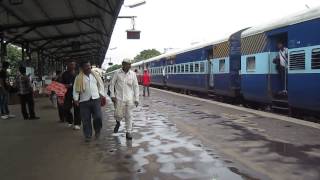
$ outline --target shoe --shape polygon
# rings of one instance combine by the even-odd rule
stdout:
[[[76,125],[72,128],[75,130],[80,130],[81,129],[79,125]]]
[[[95,134],[95,138],[98,139],[100,138],[100,132],[96,132]]]
[[[29,120],[37,120],[41,118],[39,117],[35,117],[37,116],[33,117],[30,117]]]
[[[120,126],[120,122],[118,121],[116,121],[116,125],[114,129],[114,133],[118,133],[118,132]]]
[[[4,120],[9,118],[9,116],[7,115],[3,115],[2,114],[1,119],[5,119]]]
[[[91,138],[89,137],[85,137],[85,142],[90,142],[91,140]]]
[[[12,114],[10,114],[9,113],[8,118],[15,118],[16,116]]]
[[[126,133],[126,139],[131,140],[132,140],[132,136],[131,133]]]
[[[67,126],[69,128],[70,128],[74,125],[69,123],[68,123]]]

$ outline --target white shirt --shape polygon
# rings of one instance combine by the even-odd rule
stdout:
[[[286,67],[287,67],[288,61],[288,48],[283,48],[283,50],[280,50],[279,53],[280,62],[281,66]]]
[[[79,100],[79,102],[82,102],[87,101],[91,99],[96,99],[100,98],[100,95],[105,96],[104,93],[104,85],[102,84],[99,85],[99,89],[98,87],[98,83],[99,83],[96,79],[92,74],[89,74],[89,76],[85,75],[84,76],[83,80],[85,85],[85,90],[80,95],[75,89],[75,85],[73,88],[73,99],[75,100]],[[80,96],[80,100],[79,98]]]
[[[110,87],[111,95],[111,97],[116,97],[117,100],[127,102],[139,101],[139,87],[136,75],[132,70],[130,70],[126,73],[121,69],[116,72],[115,73],[112,79]]]

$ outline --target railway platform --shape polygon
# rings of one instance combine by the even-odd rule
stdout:
[[[20,116],[20,108],[17,104],[9,107],[17,115],[16,119],[0,120],[0,178],[6,180],[36,180],[77,179],[81,180],[132,179],[152,179],[156,180],[167,179],[233,180],[244,179],[302,179],[315,180],[320,179],[320,125],[279,115],[262,112],[212,101],[151,88],[151,97],[141,97],[141,104],[133,111],[134,125],[133,141],[125,140],[124,125],[123,123],[118,134],[113,134],[113,129],[115,122],[113,115],[114,110],[109,99],[104,110],[103,130],[100,139],[85,144],[81,131],[75,131],[58,122],[57,110],[52,107],[48,98],[36,98],[36,110],[41,120],[25,121]]]

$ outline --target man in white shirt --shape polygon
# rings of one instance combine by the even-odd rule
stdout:
[[[286,48],[282,42],[278,42],[279,56],[279,66],[280,64],[279,70],[280,76],[283,83],[283,91],[280,93],[286,94],[287,92],[287,76],[288,60],[288,48]]]
[[[81,118],[83,125],[83,130],[86,142],[90,142],[92,135],[92,129],[91,116],[93,119],[93,123],[95,134],[96,139],[99,139],[100,133],[102,126],[102,122],[101,101],[105,101],[104,89],[104,85],[100,76],[96,73],[91,70],[91,64],[87,61],[85,61],[80,64],[81,72],[76,77],[73,89],[73,97],[75,105],[80,107],[80,112]]]
[[[114,133],[118,132],[120,125],[120,121],[125,117],[126,129],[126,138],[131,141],[132,137],[132,121],[131,112],[135,104],[136,108],[139,103],[139,87],[136,75],[131,69],[130,71],[131,65],[130,61],[124,60],[122,63],[122,68],[115,73],[112,79],[110,87],[111,93],[111,98],[115,106],[115,113],[116,125],[114,129]]]

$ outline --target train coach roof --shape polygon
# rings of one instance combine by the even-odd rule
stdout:
[[[226,38],[222,39],[214,41],[210,41],[191,46],[192,47],[184,48],[180,49],[163,54],[160,55],[149,59],[147,59],[142,62],[134,63],[133,66],[134,66],[141,65],[137,63],[146,63],[151,62],[157,60],[161,60],[159,59],[166,58],[172,56],[173,56],[194,50],[217,44],[223,42],[227,41],[228,39],[229,38]]]
[[[250,36],[268,31],[279,28],[284,27],[291,25],[300,23],[306,21],[314,19],[320,18],[320,7],[318,7],[316,8],[308,9],[280,19],[276,21],[274,21],[267,23],[254,27],[250,28],[242,33],[242,37],[245,37]]]

